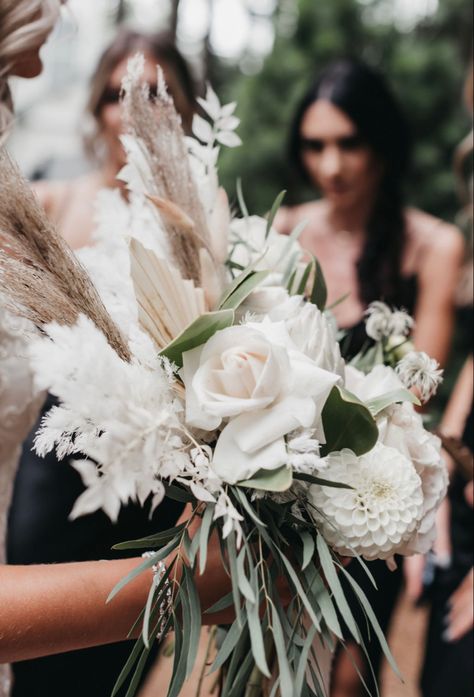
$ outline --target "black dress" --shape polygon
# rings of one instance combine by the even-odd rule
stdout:
[[[117,542],[148,535],[173,526],[181,513],[181,505],[171,501],[164,501],[158,508],[150,521],[148,510],[137,505],[129,505],[123,508],[115,525],[102,511],[69,522],[68,516],[75,501],[84,488],[80,477],[74,468],[64,461],[60,462],[52,452],[43,459],[32,451],[33,440],[39,422],[32,431],[24,445],[14,489],[9,521],[7,544],[8,562],[12,564],[52,563],[117,558],[127,555],[123,552],[115,552],[110,548]],[[12,697],[108,697],[133,645],[132,641],[112,645],[60,654],[54,656],[20,662],[13,665],[14,683]],[[43,414],[54,404],[50,396],[44,405]],[[127,556],[136,556],[133,552]]]
[[[474,650],[473,641],[474,634],[472,629],[456,642],[448,642],[443,639],[443,634],[446,628],[445,619],[449,611],[448,602],[451,596],[473,566],[473,546],[474,542],[473,529],[473,511],[465,498],[464,491],[467,482],[461,474],[457,472],[453,476],[449,491],[451,518],[450,528],[452,552],[452,561],[449,568],[444,569],[437,567],[432,585],[429,590],[429,597],[431,604],[429,625],[427,635],[426,650],[421,682],[423,697],[471,697],[474,693],[474,683],[472,659]],[[473,451],[473,408],[466,423],[463,439],[464,443]]]
[[[377,591],[356,559],[351,561],[346,569],[364,592],[377,618],[383,632],[387,634],[392,616],[403,582],[402,559],[397,557],[397,569],[391,572],[384,561],[378,560],[366,563],[376,583]],[[377,694],[372,671],[378,684],[379,676],[383,653],[374,632],[368,628],[365,614],[350,584],[345,578],[341,576],[341,582],[367,651],[367,656],[372,669],[366,664],[364,678],[372,694]],[[347,330],[346,335],[341,341],[341,351],[345,359],[349,360],[359,353],[363,347],[372,343],[365,331],[365,323],[362,319],[358,324]],[[413,314],[418,293],[418,280],[415,274],[402,279],[397,298],[391,299],[390,304],[398,309],[402,308]],[[345,650],[339,647],[335,663],[337,668],[337,658]],[[351,636],[346,627],[346,639],[350,642]],[[361,685],[360,696],[368,694]]]

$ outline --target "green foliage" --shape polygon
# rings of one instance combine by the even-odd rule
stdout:
[[[218,331],[226,328],[232,325],[234,320],[234,313],[232,309],[224,309],[219,311],[207,313],[200,316],[194,321],[177,337],[164,349],[159,354],[167,358],[178,367],[182,367],[183,363],[182,354],[203,344]]]
[[[326,441],[325,445],[320,449],[323,455],[347,448],[351,450],[357,455],[361,455],[372,449],[377,441],[378,435],[378,428],[368,408],[346,389],[336,385],[332,390],[324,406],[322,413],[322,419]]]
[[[242,147],[224,153],[221,164],[221,179],[228,192],[235,192],[237,177],[241,177],[248,207],[251,212],[264,213],[278,190],[288,189],[287,203],[304,200],[313,195],[290,170],[286,150],[288,129],[296,104],[310,82],[328,62],[350,54],[360,57],[385,72],[411,122],[416,144],[412,174],[407,183],[407,199],[409,203],[452,221],[458,208],[451,162],[454,148],[470,127],[461,102],[461,95],[470,49],[471,3],[467,0],[441,0],[437,13],[418,25],[411,32],[399,30],[390,19],[384,19],[390,4],[383,0],[333,0],[326,2],[299,0],[299,19],[294,36],[277,36],[273,52],[267,59],[261,72],[252,77],[234,76],[228,71],[220,90],[224,97],[238,100],[238,114],[242,120],[239,133],[244,143]],[[278,28],[278,11],[274,21]]]

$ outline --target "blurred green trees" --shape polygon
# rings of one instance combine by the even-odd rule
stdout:
[[[241,176],[246,200],[250,211],[261,213],[268,209],[276,194],[283,188],[288,189],[287,202],[299,201],[311,195],[294,176],[287,165],[286,146],[288,127],[296,103],[318,71],[330,61],[348,55],[359,57],[382,70],[398,95],[412,126],[416,143],[413,172],[407,184],[407,201],[439,216],[452,220],[458,207],[451,165],[454,148],[469,128],[469,121],[460,99],[469,59],[472,12],[470,0],[440,0],[437,13],[409,31],[401,28],[391,15],[390,0],[298,0],[299,19],[289,36],[286,15],[290,0],[280,0],[275,11],[276,42],[273,51],[258,74],[248,77],[217,68],[213,76],[223,97],[238,100],[238,114],[242,120],[239,132],[244,142],[242,147],[224,153],[221,162],[221,179],[229,192],[235,191],[236,178]]]

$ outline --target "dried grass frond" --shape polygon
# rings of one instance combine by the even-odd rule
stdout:
[[[0,151],[0,288],[8,298],[9,309],[30,319],[39,326],[55,321],[61,324],[74,324],[80,312],[89,317],[104,334],[110,344],[120,357],[128,361],[131,355],[126,342],[104,307],[87,273],[61,236],[55,231],[22,175],[5,151]]]
[[[204,246],[212,256],[210,244],[210,237],[205,214],[190,167],[186,143],[180,117],[177,113],[172,99],[167,92],[162,73],[159,67],[159,85],[157,97],[150,101],[148,87],[143,85],[139,60],[135,57],[133,66],[130,70],[124,85],[124,101],[125,115],[132,135],[141,142],[153,176],[154,190],[146,193],[176,205],[185,215],[180,223],[180,219],[164,214],[162,218],[175,264],[184,278],[192,279],[197,285],[201,285],[201,272],[199,258],[199,250]],[[187,224],[190,219],[194,225]]]

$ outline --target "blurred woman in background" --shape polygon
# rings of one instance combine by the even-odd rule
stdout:
[[[413,339],[416,349],[426,351],[443,365],[447,357],[452,335],[454,318],[454,295],[463,253],[463,240],[457,229],[426,213],[405,206],[403,192],[404,179],[410,163],[411,141],[408,126],[396,101],[381,75],[360,62],[345,60],[329,66],[307,92],[296,111],[290,135],[290,156],[300,175],[322,194],[321,199],[280,211],[276,221],[277,230],[288,234],[304,219],[307,223],[300,237],[301,246],[317,257],[323,267],[328,288],[328,306],[347,295],[333,310],[339,325],[346,333],[341,346],[347,359],[358,353],[367,340],[363,316],[369,303],[377,299],[408,310],[416,318]],[[385,633],[401,586],[401,571],[390,573],[384,562],[374,562],[369,565],[381,592],[376,592],[357,563],[349,565],[351,572],[364,589]],[[360,651],[351,645],[352,657],[341,652],[334,667],[332,697],[354,697],[361,695],[361,683],[353,663],[353,657],[371,686],[370,671]],[[380,667],[381,653],[376,640],[365,636],[370,662],[377,677]],[[359,627],[366,626],[355,597],[353,607]]]
[[[51,563],[116,558],[111,548],[117,542],[147,535],[174,526],[182,507],[169,499],[164,501],[150,520],[148,508],[130,504],[123,508],[115,525],[102,511],[71,521],[67,520],[74,503],[84,489],[80,476],[68,462],[59,462],[54,452],[42,459],[33,450],[33,441],[41,419],[54,404],[53,398],[48,396],[39,419],[24,444],[16,478],[9,520],[7,548],[9,564]],[[162,67],[169,90],[182,117],[184,129],[189,130],[194,110],[195,92],[191,75],[183,58],[165,35],[149,36],[123,30],[104,53],[93,77],[87,110],[94,123],[94,131],[87,143],[98,164],[94,171],[78,179],[56,183],[44,182],[36,185],[36,190],[46,211],[71,247],[76,249],[91,244],[94,227],[94,201],[100,190],[106,187],[118,188],[125,198],[126,190],[115,177],[125,163],[125,154],[120,141],[123,130],[120,102],[121,82],[126,73],[128,60],[139,51],[145,56],[144,81],[149,83],[151,95],[157,91],[157,63]],[[110,693],[131,648],[129,642],[16,663],[13,667],[14,677],[13,697],[64,697],[65,692],[70,697],[102,697]],[[86,689],[83,681],[69,679],[76,675],[89,676]]]
[[[348,293],[347,299],[333,309],[340,326],[348,332],[348,338],[344,346],[346,355],[355,355],[366,338],[362,321],[363,313],[371,301],[381,299],[390,304],[404,307],[414,314],[416,321],[414,340],[417,349],[426,351],[443,365],[446,361],[453,325],[453,300],[463,248],[462,238],[457,229],[426,213],[404,206],[404,179],[410,163],[411,141],[408,126],[395,99],[381,76],[365,65],[349,60],[336,63],[327,68],[303,98],[296,112],[290,135],[290,155],[297,171],[323,195],[320,200],[281,210],[276,222],[279,231],[288,233],[304,219],[307,224],[300,238],[302,245],[319,259],[324,269],[329,291],[328,305]]]
[[[125,187],[116,177],[125,163],[125,153],[119,138],[124,131],[120,102],[122,80],[126,74],[129,59],[137,53],[142,53],[145,59],[143,79],[150,87],[150,96],[156,94],[158,64],[163,71],[168,90],[182,119],[184,131],[189,133],[196,104],[196,88],[185,60],[166,34],[147,35],[124,29],[117,36],[101,57],[91,81],[91,88],[86,110],[86,125],[90,129],[85,139],[86,151],[95,166],[93,171],[82,177],[68,181],[58,182],[45,181],[33,185],[48,215],[73,249],[91,244],[94,225],[94,203],[98,192],[105,188],[121,188],[125,197]]]

